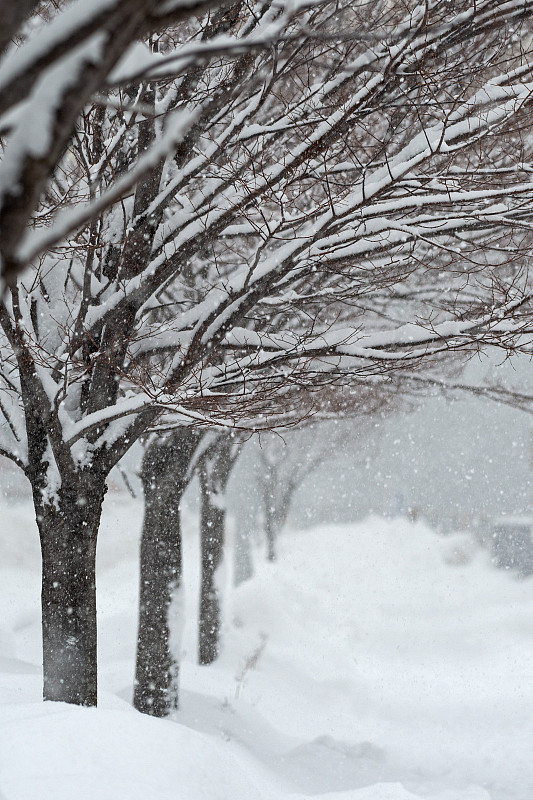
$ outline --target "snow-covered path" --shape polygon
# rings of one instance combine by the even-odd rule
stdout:
[[[182,703],[174,721],[159,721],[141,716],[129,707],[135,643],[138,535],[142,511],[137,503],[112,498],[107,503],[99,553],[101,707],[96,711],[40,702],[39,555],[29,507],[5,505],[0,511],[0,799],[12,800],[108,800],[125,797],[134,800],[300,800],[312,797],[334,800],[528,800],[533,796],[533,763],[529,752],[533,736],[533,581],[520,581],[491,567],[482,551],[467,562],[468,542],[460,537],[440,538],[422,524],[372,519],[358,525],[326,527],[284,534],[278,564],[259,563],[255,579],[229,593],[223,653],[215,666],[201,668],[194,663],[197,577],[194,518],[187,518],[186,554],[188,623],[183,640]]]

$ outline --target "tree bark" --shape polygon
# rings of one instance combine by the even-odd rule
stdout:
[[[226,503],[225,492],[230,475],[241,447],[231,435],[223,434],[217,437],[202,459],[199,470],[201,497],[200,530],[201,550],[201,583],[199,625],[199,663],[203,665],[210,664],[218,658],[221,621],[221,613],[219,593],[216,583],[216,573],[222,562],[225,533]]]
[[[180,502],[189,481],[189,465],[202,434],[196,431],[184,428],[174,432],[165,439],[155,440],[147,449],[142,464],[142,478],[145,501],[145,511],[141,544],[141,570],[139,620],[134,697],[134,705],[140,712],[163,718],[177,708],[179,666],[176,649],[173,645],[170,615],[174,604],[179,603],[182,575],[182,550],[180,516]]]
[[[61,485],[55,502],[43,503],[41,494],[35,504],[41,544],[42,564],[43,696],[45,700],[59,701],[93,707],[97,704],[97,642],[95,565],[97,536],[105,490],[105,477],[91,478],[85,475],[73,485]]]
[[[212,503],[213,497],[206,486],[206,481],[201,479],[201,565],[202,569],[201,582],[199,629],[199,663],[205,665],[212,663],[217,658],[219,650],[220,622],[220,603],[215,578],[216,570],[221,565],[224,543],[225,511]]]

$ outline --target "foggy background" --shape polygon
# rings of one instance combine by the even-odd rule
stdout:
[[[361,519],[371,513],[387,516],[414,514],[442,530],[463,529],[502,514],[516,515],[533,514],[533,415],[493,401],[463,394],[452,400],[433,394],[422,400],[418,398],[415,409],[387,414],[380,418],[339,420],[328,425],[342,428],[341,443],[335,442],[330,457],[306,479],[295,495],[289,517],[289,522],[297,527],[330,521],[347,522]],[[497,351],[489,356],[473,357],[460,380],[478,385],[487,380],[533,393],[533,365],[528,357],[505,359],[505,354]],[[230,505],[237,508],[245,502],[254,503],[253,460],[249,452],[245,452],[238,463],[230,484]]]
[[[502,514],[533,515],[533,415],[495,402],[464,394],[452,400],[429,392],[426,398],[418,398],[411,410],[390,412],[380,417],[343,419],[325,424],[322,433],[330,456],[302,484],[294,495],[288,521],[292,526],[305,527],[324,522],[348,522],[360,520],[372,513],[384,516],[413,515],[444,531],[470,528]],[[533,363],[523,355],[505,361],[505,354],[499,353],[475,357],[469,362],[460,381],[478,384],[487,381],[533,393]],[[228,502],[230,517],[248,516],[251,526],[260,506],[256,477],[258,468],[257,441],[247,443],[230,480]],[[0,458],[0,492],[10,500],[31,499],[29,484],[21,472],[6,459]],[[142,497],[141,483],[136,476],[142,454],[141,445],[136,445],[122,463],[136,493]],[[197,486],[194,480],[183,501],[192,510],[197,507]],[[126,487],[116,470],[112,476],[111,491],[126,492]],[[283,434],[289,455],[292,434]]]

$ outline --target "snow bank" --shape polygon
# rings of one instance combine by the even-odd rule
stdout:
[[[421,524],[373,519],[354,526],[327,526],[283,535],[277,564],[258,560],[255,578],[232,592],[226,603],[224,649],[217,663],[209,668],[196,665],[195,612],[198,588],[198,541],[194,518],[187,516],[185,550],[187,622],[183,639],[181,708],[172,722],[143,717],[130,708],[136,622],[137,552],[141,510],[137,503],[110,498],[107,502],[99,552],[99,577],[101,706],[98,710],[40,703],[39,561],[36,534],[26,506],[1,508],[3,526],[0,535],[0,796],[2,800],[129,799],[232,800],[416,800],[526,800],[533,795],[530,743],[533,737],[533,584],[494,569],[486,556],[465,536],[441,538]]]
[[[177,800],[226,800],[231,797],[253,800],[267,800],[269,796],[256,787],[253,773],[247,774],[240,763],[216,741],[210,737],[170,722],[144,718],[127,707],[107,708],[97,710],[74,708],[61,704],[22,704],[8,710],[2,725],[1,788],[5,800],[73,800],[116,800],[121,797],[130,800]]]

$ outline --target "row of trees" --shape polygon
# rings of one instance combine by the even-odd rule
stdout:
[[[252,539],[261,535],[267,560],[276,561],[278,536],[287,519],[295,493],[313,472],[346,450],[347,428],[309,423],[301,430],[288,430],[282,435],[269,433],[251,439],[242,432],[184,427],[154,436],[145,449],[141,472],[145,510],[142,535],[140,605],[134,703],[140,711],[162,717],[177,707],[180,645],[179,633],[184,624],[182,599],[181,504],[184,493],[195,475],[199,478],[201,578],[198,661],[204,665],[212,663],[219,654],[221,626],[221,598],[217,571],[221,566],[225,548],[228,483],[241,453],[246,452],[247,492],[238,502],[235,538],[235,579],[238,583],[253,576]],[[365,411],[369,419],[391,409],[383,406],[384,398],[379,394],[380,404],[367,404]],[[363,423],[359,418],[359,441],[354,446],[360,445]],[[250,504],[249,513],[242,514],[244,504]],[[250,491],[257,495],[251,503]]]
[[[533,194],[529,109],[533,85],[530,44],[533,0],[373,0],[264,0],[215,3],[186,0],[88,0],[11,3],[1,0],[0,117],[0,256],[4,287],[0,310],[0,404],[5,423],[0,430],[0,452],[16,462],[30,481],[42,547],[44,698],[89,705],[97,702],[95,552],[108,473],[139,438],[149,443],[143,469],[146,511],[142,549],[141,624],[136,704],[163,714],[175,701],[175,667],[169,654],[168,609],[177,600],[180,576],[179,502],[193,453],[202,447],[201,490],[212,498],[222,491],[235,446],[215,428],[244,432],[294,424],[314,413],[330,416],[418,386],[422,367],[441,379],[443,357],[489,345],[527,349],[532,305],[528,265]],[[212,537],[203,550],[208,575],[223,508],[207,501],[203,512]],[[202,590],[206,609],[215,607],[211,574]]]

